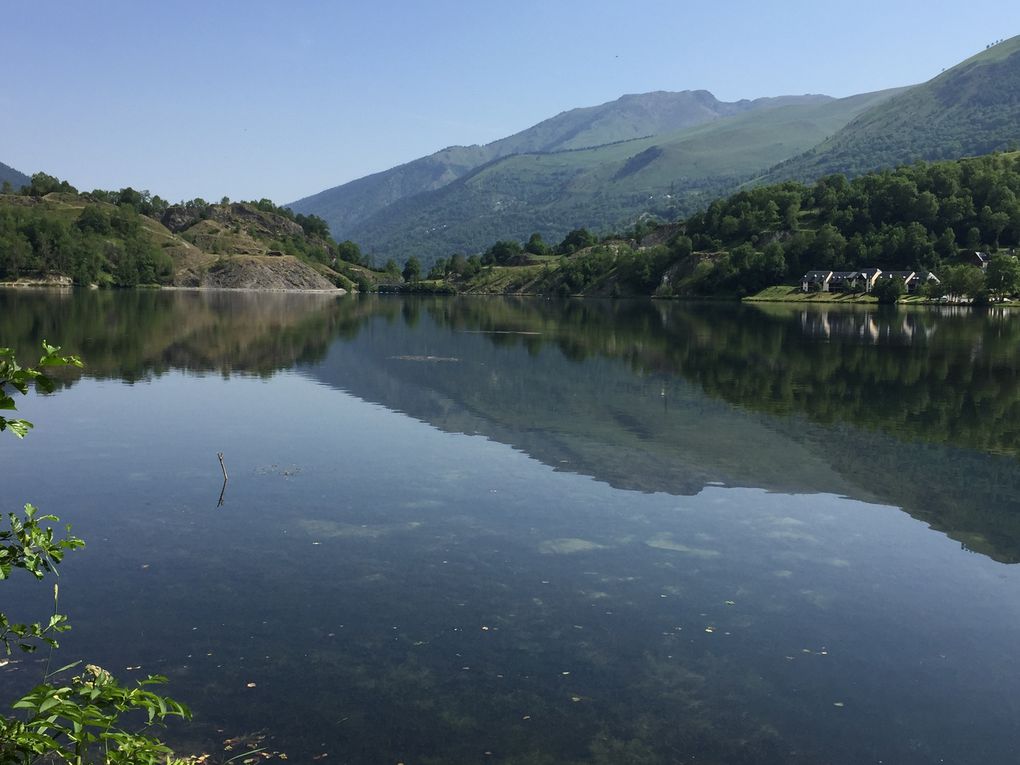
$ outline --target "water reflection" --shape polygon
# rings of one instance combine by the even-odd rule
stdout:
[[[40,293],[0,291],[1,341],[27,352],[44,337],[86,357],[89,376],[139,380],[173,369],[264,375],[296,365],[315,379],[454,432],[478,433],[508,443],[560,470],[584,473],[624,489],[694,495],[710,484],[757,487],[786,492],[826,492],[898,505],[972,549],[1004,562],[1020,561],[1020,472],[1016,465],[1020,419],[1020,326],[1004,309],[979,312],[958,308],[891,311],[604,301],[338,299],[322,295],[137,292]]]
[[[170,675],[172,692],[196,707],[199,723],[176,735],[207,742],[262,729],[292,761],[407,762],[601,763],[1004,762],[1019,747],[1016,648],[1020,633],[1017,569],[993,562],[1017,560],[1016,454],[1010,428],[988,414],[1014,406],[1017,339],[1010,324],[991,314],[803,312],[786,308],[586,301],[337,299],[287,295],[83,293],[50,305],[40,293],[0,293],[3,342],[29,348],[44,335],[88,357],[88,375],[151,385],[76,378],[37,410],[47,418],[26,442],[3,454],[9,491],[65,516],[90,544],[67,562],[60,586],[75,625],[61,651],[114,668],[137,667]],[[222,481],[216,452],[225,453],[231,479],[223,507],[213,507]],[[981,554],[968,555],[909,516],[921,518]],[[31,662],[0,671],[0,687],[28,676]],[[30,601],[5,589],[5,609],[30,612]],[[59,466],[60,482],[40,476],[39,464]]]

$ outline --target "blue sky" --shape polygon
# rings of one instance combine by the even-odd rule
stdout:
[[[707,89],[723,100],[810,92],[841,96],[925,81],[998,39],[1020,34],[1020,3],[998,0],[945,3],[860,0],[854,3],[637,0],[626,2],[439,0],[190,2],[1,0],[0,27],[7,73],[0,85],[0,160],[28,174],[43,169],[84,189],[135,186],[169,198],[272,198],[280,204],[456,144],[487,143],[571,108],[607,102],[623,94],[662,90]]]

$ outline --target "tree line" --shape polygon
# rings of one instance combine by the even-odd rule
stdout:
[[[937,273],[943,284],[929,287],[930,295],[1006,296],[1020,292],[1020,267],[1011,256],[1020,241],[1020,154],[995,154],[971,159],[907,165],[850,179],[840,174],[825,176],[810,186],[793,181],[743,190],[715,201],[680,223],[664,224],[644,219],[630,230],[597,237],[582,229],[570,233],[558,246],[546,247],[537,233],[526,243],[499,240],[474,260],[458,256],[438,261],[429,278],[463,278],[488,265],[509,266],[541,262],[540,256],[558,255],[561,272],[558,284],[578,293],[612,274],[622,278],[622,288],[642,294],[747,295],[773,285],[795,281],[808,270],[854,270],[867,267]],[[978,250],[992,255],[986,272],[971,264]]]

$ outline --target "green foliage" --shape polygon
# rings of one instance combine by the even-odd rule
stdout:
[[[76,284],[86,285],[97,282],[126,286],[141,284],[168,284],[173,276],[173,262],[170,256],[155,245],[135,207],[126,202],[111,210],[96,203],[88,203],[73,218],[68,214],[73,208],[43,200],[31,205],[0,205],[0,279],[55,274],[69,275]]]
[[[904,282],[901,278],[893,277],[887,277],[885,278],[879,278],[872,289],[872,294],[877,298],[879,303],[884,304],[895,304],[905,294],[906,290]]]
[[[60,356],[60,348],[43,342],[43,353],[36,367],[23,367],[18,364],[12,349],[0,347],[0,411],[12,412],[16,410],[16,402],[11,394],[15,392],[26,396],[31,385],[35,385],[41,391],[46,393],[54,391],[54,383],[42,370],[50,367],[65,366],[83,367],[82,362],[75,356]],[[23,438],[32,426],[30,422],[19,419],[10,419],[0,414],[0,432],[9,429],[16,437]]]
[[[744,191],[712,203],[704,212],[693,215],[687,220],[686,231],[697,245],[715,244],[714,249],[733,248],[767,240],[780,246],[785,267],[781,269],[776,248],[769,250],[773,261],[767,270],[794,276],[812,269],[846,270],[873,266],[886,270],[943,271],[961,259],[957,241],[968,242],[974,249],[1020,246],[1020,155],[1009,154],[930,164],[919,163],[848,180],[842,175],[826,176],[810,187],[791,182]],[[704,283],[708,292],[727,285],[736,292],[755,290],[761,269],[746,269],[739,262],[717,261],[718,267],[734,269]],[[792,217],[798,217],[798,226],[786,227]]]
[[[350,240],[346,240],[336,245],[337,259],[358,265],[364,264],[364,259],[359,246]]]
[[[569,255],[580,249],[594,245],[597,240],[595,236],[585,228],[571,230],[559,244],[555,249],[556,254],[563,255]]]
[[[60,683],[54,681],[75,667],[78,662],[43,676],[39,684],[12,704],[15,716],[0,716],[0,763],[18,765],[41,762],[83,765],[102,762],[106,765],[155,765],[170,762],[171,749],[145,730],[172,717],[189,718],[191,714],[184,705],[146,689],[167,679],[152,675],[132,688],[121,686],[107,670],[88,664],[82,673]],[[23,517],[11,512],[0,530],[0,580],[7,580],[14,571],[23,570],[38,580],[55,573],[66,552],[82,547],[85,542],[70,534],[70,526],[61,538],[46,524],[60,520],[54,515],[42,515],[30,504],[25,505]],[[0,349],[0,409],[10,412],[16,409],[11,392],[26,394],[31,383],[43,391],[53,391],[54,384],[44,371],[57,366],[83,366],[76,356],[61,356],[59,348],[43,343],[43,355],[36,367],[20,367],[10,349]],[[52,649],[58,648],[57,635],[70,629],[66,616],[57,612],[59,589],[54,585],[53,611],[46,622],[12,622],[6,613],[0,612],[0,643],[8,656],[14,648],[33,653],[41,643]],[[31,426],[27,421],[0,417],[0,431],[8,430],[23,438]]]
[[[1005,297],[1020,292],[1020,261],[1014,256],[1002,254],[991,255],[985,274],[987,288],[994,294],[1000,297]]]
[[[417,282],[421,276],[421,264],[417,257],[411,256],[406,262],[401,275],[406,282]]]
[[[1020,153],[930,164],[921,163],[850,180],[840,175],[826,176],[810,187],[793,182],[749,189],[716,201],[676,226],[677,234],[656,235],[666,246],[604,250],[594,246],[597,238],[584,228],[571,231],[554,250],[562,256],[554,275],[529,283],[525,291],[568,294],[600,293],[602,283],[615,282],[607,294],[680,294],[744,296],[815,269],[852,270],[868,267],[941,273],[964,260],[956,242],[969,242],[973,248],[1020,247]],[[493,243],[481,260],[486,265],[524,265],[528,252],[511,239]],[[1001,297],[1020,291],[1013,274],[1017,261],[1007,255],[997,259],[988,288]],[[455,259],[430,272],[431,278],[470,279],[463,262]],[[963,295],[983,295],[986,287],[969,271],[971,275]],[[642,223],[627,233],[644,240],[661,227]]]
[[[512,240],[503,240],[497,242],[486,250],[481,259],[482,265],[523,265],[529,260],[520,244]]]
[[[524,251],[530,254],[541,256],[549,254],[550,250],[549,246],[545,243],[540,233],[536,232],[532,233],[524,247]]]
[[[986,289],[986,279],[984,271],[977,266],[966,264],[958,264],[944,269],[942,280],[945,291],[951,296],[957,298],[963,298],[968,297],[982,302]]]
[[[27,196],[40,197],[50,193],[61,192],[77,193],[77,190],[66,181],[62,181],[55,177],[42,172],[39,172],[32,175],[30,184],[22,189],[22,193]]]

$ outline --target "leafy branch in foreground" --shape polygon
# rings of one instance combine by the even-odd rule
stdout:
[[[41,370],[47,367],[64,366],[83,367],[83,362],[76,356],[61,356],[59,347],[50,346],[44,340],[43,345],[44,353],[37,364],[37,368],[23,368],[17,363],[12,349],[0,346],[0,411],[16,411],[16,405],[12,395],[8,391],[8,386],[23,395],[27,395],[30,385],[34,384],[41,391],[49,393],[54,390],[54,382]],[[23,438],[33,424],[23,419],[9,419],[0,414],[0,432],[8,429],[19,438]]]
[[[151,765],[188,762],[172,759],[172,751],[148,730],[172,717],[191,718],[185,705],[152,692],[148,687],[166,682],[163,676],[150,676],[132,688],[121,686],[108,671],[89,663],[80,674],[58,683],[57,677],[66,677],[79,661],[41,677],[42,682],[12,704],[15,716],[0,716],[0,765],[28,765],[41,762],[74,764],[103,763],[110,765]],[[71,535],[69,526],[61,539],[47,523],[60,520],[54,515],[42,515],[30,504],[26,504],[23,515],[8,513],[5,526],[0,529],[0,580],[7,580],[14,571],[20,569],[39,579],[56,572],[65,552],[84,546],[84,541]],[[0,411],[16,411],[12,391],[25,395],[32,384],[47,393],[55,386],[42,370],[58,366],[83,366],[76,356],[61,356],[59,348],[43,343],[44,353],[36,367],[21,368],[10,349],[0,347]],[[65,616],[57,612],[59,590],[54,584],[53,611],[47,622],[15,623],[0,611],[0,644],[8,656],[14,646],[24,652],[36,651],[40,643],[57,649],[57,635],[70,629]],[[9,430],[22,439],[32,426],[28,421],[0,416],[0,431]]]

